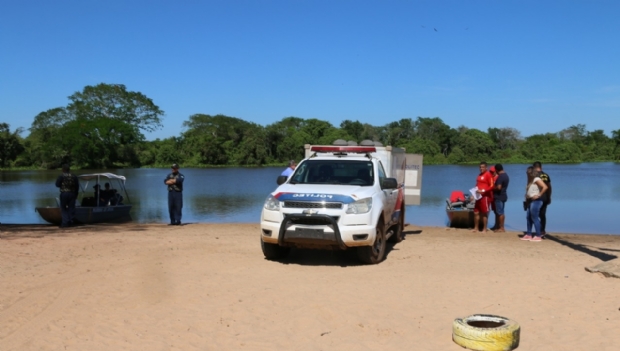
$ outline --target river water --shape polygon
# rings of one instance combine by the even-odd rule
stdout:
[[[544,171],[550,175],[553,187],[552,203],[547,210],[547,232],[607,234],[620,234],[615,216],[620,213],[620,163],[584,163],[567,165],[544,165]],[[183,223],[231,222],[258,223],[265,197],[276,188],[276,178],[283,168],[254,168],[181,169],[186,178],[184,196]],[[58,189],[53,185],[59,171],[1,171],[0,176],[0,223],[31,224],[41,224],[45,223],[35,211],[35,207],[55,206]],[[428,165],[423,168],[422,187],[422,200],[420,206],[406,206],[406,222],[422,226],[446,226],[445,200],[452,190],[466,190],[474,186],[478,170],[478,166]],[[119,169],[102,171],[125,176],[134,221],[144,223],[168,223],[167,191],[163,181],[169,169]],[[510,177],[506,207],[506,226],[508,230],[524,230],[526,222],[522,204],[526,180],[525,171],[528,165],[505,165],[505,169]],[[76,174],[95,173],[99,170],[80,170]],[[491,213],[490,220],[492,226],[493,217]]]

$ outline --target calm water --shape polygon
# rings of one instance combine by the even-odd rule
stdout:
[[[553,202],[548,208],[547,232],[620,234],[615,217],[620,209],[620,164],[608,163],[590,163],[574,165],[545,165],[544,170],[551,176],[553,187]],[[268,193],[276,188],[275,180],[283,168],[227,168],[223,169],[181,169],[186,178],[184,197],[183,222],[258,222],[263,202]],[[54,206],[58,191],[54,184],[58,171],[20,171],[16,172],[0,172],[0,223],[45,223],[34,210],[35,207]],[[406,218],[409,223],[426,226],[445,226],[447,222],[445,211],[445,200],[452,190],[466,190],[473,187],[478,171],[477,166],[441,166],[424,166],[421,206],[407,206]],[[133,208],[132,216],[137,223],[168,222],[167,203],[167,191],[163,181],[169,169],[121,169],[106,171],[127,176],[127,188]],[[505,169],[511,180],[508,190],[509,199],[506,205],[506,227],[511,230],[523,230],[525,226],[525,213],[522,209],[522,200],[526,183],[525,170],[528,165],[506,165]],[[76,173],[92,173],[98,170],[89,170]]]

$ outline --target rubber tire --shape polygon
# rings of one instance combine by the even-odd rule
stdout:
[[[363,262],[367,264],[377,264],[381,262],[384,258],[386,249],[386,241],[383,220],[381,219],[378,223],[376,227],[376,234],[375,241],[372,246],[365,246],[357,248],[357,255],[359,259]]]
[[[261,239],[261,247],[264,255],[266,259],[271,260],[278,260],[284,258],[289,254],[290,248],[281,246],[277,244],[266,243]]]
[[[394,226],[393,226],[391,230],[396,230],[392,236],[387,240],[390,242],[395,243],[399,243],[403,241],[404,237],[403,231],[404,227],[405,210],[404,206],[402,206],[399,221],[399,223]]]
[[[452,338],[455,343],[467,349],[481,351],[506,351],[513,350],[519,346],[520,334],[520,327],[518,323],[509,319],[500,316],[479,314],[469,316],[465,318],[458,318],[454,320]],[[497,324],[502,323],[502,325],[495,327],[477,327],[469,324],[470,322],[477,323],[483,323],[488,322]]]

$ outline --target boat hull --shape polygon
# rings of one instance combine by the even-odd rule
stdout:
[[[82,224],[118,222],[124,222],[132,220],[130,215],[131,205],[120,205],[116,206],[94,207],[76,207],[75,212],[75,222]],[[39,207],[35,209],[43,219],[49,223],[60,225],[62,221],[62,215],[59,207]]]
[[[460,228],[474,228],[474,214],[473,210],[469,209],[447,209],[446,212],[448,216],[449,222],[449,227]]]

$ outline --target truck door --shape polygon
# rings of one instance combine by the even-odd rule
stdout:
[[[397,201],[399,190],[397,189],[382,189],[386,200],[383,216],[384,222],[388,227],[395,223],[395,221],[398,221],[398,218],[394,218],[395,208]],[[380,184],[383,184],[383,180],[387,178],[385,171],[381,162],[379,160],[378,165],[379,165],[378,170]]]

